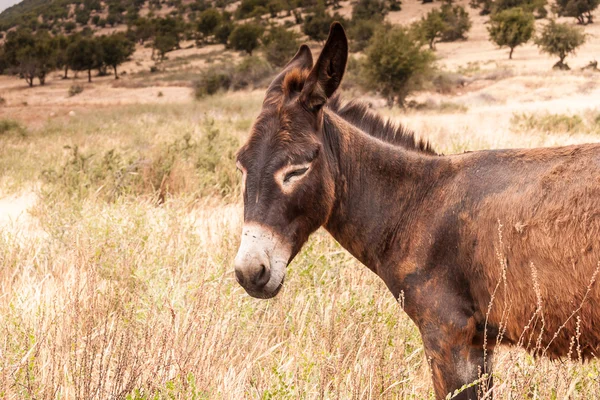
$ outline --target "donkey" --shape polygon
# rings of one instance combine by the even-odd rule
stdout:
[[[536,355],[585,359],[595,357],[600,349],[600,289],[596,283],[600,260],[600,144],[547,148],[480,151],[445,156],[436,154],[427,143],[416,140],[411,132],[387,122],[356,101],[343,105],[335,93],[344,75],[348,53],[347,37],[340,23],[333,23],[325,46],[314,65],[310,49],[304,44],[268,88],[261,111],[246,142],[237,153],[237,167],[242,173],[244,216],[240,247],[234,262],[236,278],[250,296],[267,299],[277,295],[283,284],[286,267],[314,231],[323,226],[344,248],[382,279],[420,331],[437,398],[444,398],[450,393],[463,400],[492,396],[492,357],[497,344],[511,344],[525,347]],[[573,340],[577,340],[578,350],[573,349]]]

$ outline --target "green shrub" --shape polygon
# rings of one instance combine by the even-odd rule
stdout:
[[[194,96],[198,99],[215,94],[220,90],[226,90],[230,87],[232,78],[231,72],[227,72],[227,67],[223,65],[218,65],[203,73],[201,78],[193,83],[194,92]]]
[[[308,36],[312,40],[322,42],[326,40],[328,36],[330,27],[334,21],[338,21],[344,24],[344,19],[337,13],[332,15],[323,7],[317,7],[312,10],[311,14],[307,15],[304,19],[302,30],[304,34]]]
[[[209,8],[200,14],[197,19],[197,29],[202,35],[205,40],[209,36],[213,34],[222,21],[221,13],[213,8]]]
[[[17,134],[21,136],[26,136],[26,129],[18,122],[14,120],[10,119],[0,119],[0,136],[4,135],[13,134]]]
[[[275,71],[267,61],[259,57],[253,56],[244,58],[235,68],[232,83],[232,87],[234,90],[238,90],[250,87],[266,86],[272,78]]]
[[[276,67],[284,66],[295,54],[299,47],[298,36],[296,32],[287,29],[283,27],[273,27],[263,39],[263,43],[265,47],[265,57],[270,64]]]
[[[368,45],[370,40],[373,36],[380,22],[373,20],[359,20],[355,22],[353,21],[349,29],[349,36],[351,39],[350,47],[351,45],[351,51],[361,51],[365,49]]]
[[[233,23],[232,23],[228,21],[222,23],[216,28],[214,33],[216,42],[221,44],[228,45],[229,35],[230,37],[232,30],[233,32],[234,27]]]
[[[354,3],[352,10],[352,21],[356,22],[360,20],[376,20],[380,22],[384,19],[385,15],[389,12],[388,6],[384,0],[359,0]]]
[[[466,34],[470,29],[472,25],[471,21],[467,12],[462,6],[446,3],[441,6],[441,13],[445,23],[446,27],[443,32],[441,40],[445,42],[449,42],[459,40],[466,40]]]
[[[232,48],[239,51],[245,51],[247,54],[251,55],[254,50],[259,46],[259,41],[263,33],[263,27],[254,23],[247,23],[245,24],[236,26],[231,33],[228,40],[229,43]]]

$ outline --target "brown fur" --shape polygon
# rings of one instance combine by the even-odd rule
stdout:
[[[267,225],[292,242],[295,255],[316,228],[323,225],[342,246],[382,279],[396,298],[401,298],[406,312],[419,328],[430,365],[437,399],[481,377],[480,385],[470,387],[454,398],[474,399],[490,388],[493,350],[499,344],[519,345],[540,356],[582,358],[595,358],[600,350],[600,286],[597,282],[600,258],[600,144],[551,148],[483,151],[447,156],[435,155],[428,144],[416,140],[411,133],[383,121],[358,102],[341,107],[327,80],[331,73],[338,77],[345,63],[334,50],[346,37],[335,28],[314,68],[305,53],[296,56],[292,64],[306,72],[282,73],[283,90],[275,84],[266,95],[275,102],[264,107],[247,144],[240,150],[239,159],[248,172],[244,213],[245,219]],[[311,170],[294,193],[284,196],[271,181],[271,172],[292,161],[312,161]],[[300,84],[299,78],[320,82]],[[330,98],[327,104],[322,103],[323,92]],[[300,97],[295,94],[297,87],[302,87]],[[249,201],[260,192],[256,202]]]

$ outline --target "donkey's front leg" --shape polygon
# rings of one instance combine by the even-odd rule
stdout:
[[[470,400],[476,400],[485,396],[488,400],[492,396],[486,392],[492,387],[491,372],[492,349],[488,349],[484,354],[483,345],[477,344],[475,323],[472,318],[461,323],[447,322],[421,328],[426,356],[431,367],[433,383],[437,399],[445,399],[449,397],[453,399]]]

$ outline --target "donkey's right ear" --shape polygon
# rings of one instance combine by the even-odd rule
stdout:
[[[313,66],[313,59],[311,50],[307,45],[302,44],[296,54],[286,65],[278,76],[272,81],[267,90],[265,101],[270,98],[272,94],[278,94],[282,93],[282,84],[287,73],[294,69],[307,70],[311,70]]]

